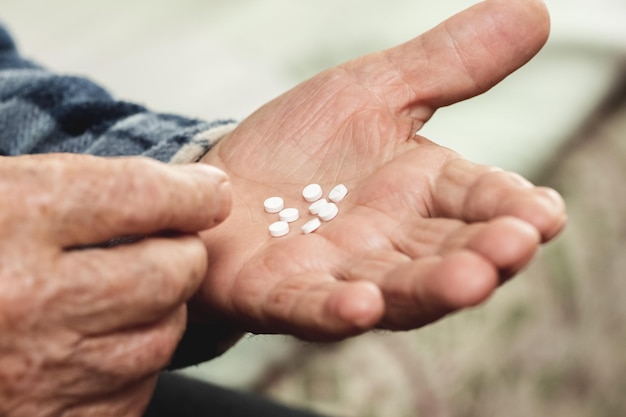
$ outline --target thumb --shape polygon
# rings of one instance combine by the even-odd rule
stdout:
[[[396,102],[391,104],[398,112],[408,110],[414,114],[416,109],[429,108],[432,112],[436,109],[483,93],[530,60],[541,48],[548,38],[550,25],[547,9],[541,0],[488,0],[471,7],[453,16],[429,31],[414,39],[389,50],[383,51],[391,73],[395,73],[402,82],[386,84],[388,88],[397,88],[396,94],[385,93],[385,97],[396,97]]]

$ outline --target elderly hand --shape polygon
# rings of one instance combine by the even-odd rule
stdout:
[[[225,175],[217,169],[204,166],[169,166],[142,158],[104,159],[72,154],[0,158],[0,409],[0,415],[13,417],[80,416],[139,416],[150,397],[157,373],[168,361],[184,330],[186,322],[186,301],[197,289],[206,272],[207,262],[206,251],[196,232],[213,226],[225,218],[230,209],[230,189]],[[137,242],[105,248],[98,244],[128,234],[148,237]]]
[[[549,31],[549,20],[544,4],[533,0],[499,0],[483,2],[453,17],[416,39],[391,49],[365,56],[328,70],[294,88],[255,112],[205,157],[204,162],[220,167],[231,176],[234,198],[232,215],[220,226],[202,234],[211,259],[208,274],[194,308],[203,309],[207,317],[221,318],[243,329],[261,333],[290,333],[305,339],[321,340],[338,339],[378,327],[407,330],[432,322],[456,310],[484,302],[502,282],[526,266],[541,243],[553,238],[565,224],[564,204],[556,191],[535,187],[517,175],[490,167],[476,165],[416,134],[437,109],[484,92],[526,62],[543,46]],[[293,226],[290,235],[272,239],[266,227],[278,216],[263,213],[263,199],[275,195],[285,197],[286,205],[307,209],[299,193],[309,183],[320,183],[326,191],[339,182],[347,185],[351,193],[339,204],[340,214],[308,236],[298,231],[306,216]]]

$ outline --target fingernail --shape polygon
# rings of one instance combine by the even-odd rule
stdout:
[[[338,314],[344,320],[357,326],[361,329],[368,329],[374,326],[379,319],[382,313],[382,308],[380,290],[374,284],[368,283],[360,283],[351,286],[349,298],[342,300],[343,301],[338,307]]]
[[[219,201],[215,202],[219,205],[219,209],[220,210],[216,211],[215,220],[217,222],[221,222],[227,218],[230,213],[231,209],[232,201],[232,194],[230,182],[226,179],[219,185],[218,189]]]
[[[180,167],[186,170],[202,176],[203,182],[206,186],[214,189],[215,193],[212,197],[213,207],[213,224],[219,223],[226,219],[230,213],[232,201],[232,195],[231,186],[228,175],[222,170],[214,166],[202,163],[196,163],[182,166]]]
[[[567,217],[566,205],[563,198],[558,191],[547,187],[540,187],[541,196],[543,200],[543,204],[549,214],[548,220],[549,224],[545,225],[542,235],[544,241],[551,240],[563,230],[567,222],[568,215]]]

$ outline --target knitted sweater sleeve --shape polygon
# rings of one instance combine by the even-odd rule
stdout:
[[[102,88],[86,78],[54,74],[20,56],[11,37],[4,27],[0,24],[0,127],[0,155],[11,156],[27,154],[59,152],[82,153],[100,156],[143,155],[165,162],[176,163],[195,162],[210,149],[212,145],[236,126],[232,120],[218,120],[210,122],[173,115],[152,112],[140,105],[116,100]]]
[[[84,78],[55,74],[20,56],[7,30],[0,23],[0,156],[13,156],[40,153],[64,152],[90,154],[103,157],[141,155],[170,163],[187,163],[197,161],[223,136],[235,128],[235,122],[228,120],[220,120],[209,122],[168,114],[155,113],[139,105],[116,100],[101,87]],[[173,368],[186,366],[208,360],[220,354],[234,343],[241,335],[227,328],[211,328],[201,325],[190,323],[172,361]]]

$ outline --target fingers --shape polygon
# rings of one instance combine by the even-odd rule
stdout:
[[[12,158],[5,163],[15,165],[12,171],[15,191],[20,194],[17,200],[28,202],[25,206],[32,218],[30,224],[37,223],[40,239],[49,239],[65,247],[99,243],[120,236],[150,234],[165,230],[195,232],[211,227],[225,218],[230,210],[230,187],[225,174],[218,169],[199,164],[180,166],[168,165],[144,158],[100,158],[83,155],[41,155],[25,157]]]
[[[109,393],[110,399],[120,390],[128,389],[128,381],[135,381],[146,378],[150,379],[168,364],[185,329],[187,317],[185,306],[181,306],[159,320],[147,325],[130,328],[124,331],[84,339],[76,345],[74,353],[84,363],[93,364],[85,372],[84,378],[85,382],[95,381],[95,383],[73,384],[69,387],[79,392],[62,392],[58,394],[72,396]]]
[[[330,340],[361,333],[377,325],[394,329],[410,329],[430,323],[453,311],[478,304],[488,298],[501,282],[513,275],[529,263],[539,245],[540,237],[535,228],[523,221],[510,217],[503,217],[484,223],[460,226],[459,222],[451,221],[446,225],[439,221],[440,227],[445,228],[447,238],[437,237],[441,241],[436,245],[429,245],[435,250],[430,254],[425,253],[423,244],[397,246],[416,248],[421,254],[403,253],[391,248],[387,250],[376,249],[362,257],[353,264],[341,268],[337,275],[344,281],[337,281],[335,277],[311,272],[294,275],[267,288],[259,287],[249,290],[264,301],[254,304],[263,307],[261,311],[250,311],[251,305],[246,306],[249,315],[262,318],[263,328],[270,328],[279,333],[288,333],[307,340]]]
[[[392,236],[393,246],[406,260],[397,259],[397,263],[407,262],[411,260],[424,257],[441,256],[454,251],[463,250],[469,250],[477,253],[493,264],[500,274],[503,280],[518,272],[528,264],[533,257],[541,242],[541,238],[537,229],[525,221],[509,216],[500,216],[484,222],[478,222],[467,224],[459,220],[438,218],[430,219],[423,219],[396,231]]]
[[[534,226],[539,232],[543,241],[550,240],[562,230],[566,222],[565,204],[559,194],[553,190],[541,187],[535,187],[519,175],[472,163],[457,157],[447,162],[431,186],[432,203],[431,212],[434,217],[445,217],[459,219],[468,222],[484,221],[500,216],[512,216],[525,221]]]
[[[225,175],[220,171],[207,165],[170,166],[149,160],[135,159],[122,159],[110,161],[98,161],[102,164],[83,181],[93,182],[92,191],[85,190],[84,203],[70,205],[59,211],[58,215],[63,221],[63,233],[72,239],[65,244],[80,244],[97,242],[119,236],[133,234],[148,234],[164,230],[174,230],[184,232],[194,232],[209,228],[223,220],[230,210],[230,187]],[[101,185],[96,175],[108,175],[109,180]],[[103,171],[113,171],[109,175]]]
[[[498,273],[492,264],[472,251],[461,250],[450,253],[444,256],[433,256],[401,264],[381,275],[378,281],[385,298],[386,312],[384,320],[380,323],[381,327],[396,330],[406,330],[416,328],[433,322],[456,310],[473,306],[485,301],[498,286]],[[371,269],[370,273],[375,274],[377,269]]]
[[[544,3],[536,0],[497,0],[482,2],[450,18],[430,31],[410,42],[390,51],[389,55],[410,85],[417,86],[414,100],[438,108],[475,96],[487,90],[524,64],[536,54],[546,42],[549,32],[549,18]],[[416,62],[428,65],[415,65]]]
[[[203,243],[194,235],[167,239],[151,238],[133,244],[104,249],[93,249],[67,252],[59,261],[59,275],[72,278],[55,283],[54,306],[49,309],[60,316],[74,329],[82,334],[100,334],[147,324],[157,321],[179,308],[196,292],[206,273],[207,257]]]
[[[444,254],[462,249],[472,251],[480,255],[494,266],[499,274],[501,282],[516,274],[529,263],[538,249],[540,242],[540,237],[536,229],[527,223],[512,217],[499,217],[487,223],[476,223],[459,229],[445,240],[439,250],[439,254]]]
[[[540,237],[535,228],[523,221],[510,217],[501,217],[488,222],[466,225],[453,221],[447,223],[443,220],[436,222],[443,236],[437,237],[430,244],[418,243],[407,244],[404,240],[415,240],[421,229],[414,234],[407,232],[403,239],[397,239],[395,247],[401,248],[403,252],[393,249],[372,252],[350,267],[344,277],[349,281],[366,281],[374,283],[381,289],[385,303],[385,317],[379,326],[392,329],[411,329],[430,323],[454,311],[479,304],[488,298],[501,283],[518,272],[530,262],[540,243]],[[427,246],[431,247],[430,253],[423,249]]]
[[[379,55],[373,55],[368,58],[378,65],[369,65],[361,59],[347,65],[351,73],[357,73],[364,84],[374,90],[385,88],[379,95],[397,100],[392,106],[400,110],[427,107],[434,109],[466,99],[486,91],[525,63],[537,53],[547,40],[549,29],[549,17],[543,2],[536,0],[497,0],[482,2],[450,18],[436,27],[413,40],[384,52],[385,59],[381,60]],[[396,74],[397,80],[389,80],[390,74]],[[368,69],[363,71],[358,68]]]
[[[263,319],[265,328],[275,329],[276,333],[291,334],[304,340],[321,341],[335,340],[362,333],[374,327],[383,315],[384,309],[383,301],[379,289],[371,283],[365,282],[352,283],[339,281],[332,277],[317,273],[310,272],[291,277],[276,284],[264,294],[264,302],[259,304],[263,310],[257,313]]]

